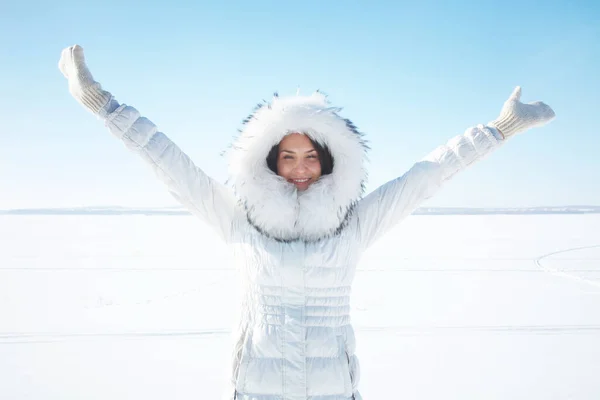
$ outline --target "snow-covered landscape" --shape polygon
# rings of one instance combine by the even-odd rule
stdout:
[[[476,215],[413,215],[363,255],[355,281],[352,306],[361,363],[361,392],[366,400],[403,399],[599,399],[600,391],[600,215],[583,207],[567,212],[480,213]],[[0,398],[10,400],[38,399],[51,400],[200,399],[218,399],[225,385],[230,357],[230,331],[238,298],[236,275],[225,247],[194,218],[178,212],[55,212],[5,212],[0,217]]]

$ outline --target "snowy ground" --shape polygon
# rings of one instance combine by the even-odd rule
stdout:
[[[412,216],[365,254],[355,281],[353,312],[362,367],[361,391],[366,400],[413,399],[600,399],[600,214],[584,215],[544,215]],[[229,329],[237,297],[235,275],[224,247],[191,216],[18,216],[0,215],[0,399],[112,400],[219,399],[229,359]]]

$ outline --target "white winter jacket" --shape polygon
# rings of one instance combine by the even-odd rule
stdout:
[[[245,285],[237,346],[234,350],[231,383],[225,398],[241,400],[361,400],[358,390],[360,371],[355,349],[355,338],[350,317],[350,294],[357,263],[363,251],[439,189],[441,184],[466,167],[490,153],[502,143],[501,135],[493,128],[481,125],[471,128],[434,151],[402,176],[389,182],[362,198],[366,175],[363,164],[367,147],[353,123],[338,116],[339,109],[330,107],[324,97],[318,93],[307,97],[276,98],[269,104],[263,105],[245,121],[244,129],[230,150],[231,189],[209,178],[170,140],[135,109],[112,101],[102,114],[110,131],[148,162],[178,200],[203,221],[212,227],[230,247]],[[265,160],[270,149],[290,132],[302,132],[328,147],[334,159],[333,171],[300,193],[289,183],[269,170]]]

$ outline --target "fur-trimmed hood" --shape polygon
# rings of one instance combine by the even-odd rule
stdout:
[[[362,135],[350,121],[339,116],[340,108],[331,107],[324,94],[317,92],[309,96],[274,97],[271,103],[259,104],[255,110],[244,122],[244,127],[228,152],[230,181],[247,215],[248,220],[253,226],[264,234],[281,241],[314,241],[337,234],[345,225],[356,203],[363,194],[367,175],[364,164],[368,147]],[[323,176],[304,191],[297,191],[296,187],[269,169],[266,160],[270,150],[290,133],[304,133],[319,144],[327,146],[333,158],[334,164],[332,173]]]

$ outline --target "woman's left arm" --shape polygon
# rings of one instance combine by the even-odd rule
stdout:
[[[425,200],[433,196],[445,181],[449,180],[457,173],[484,158],[503,144],[503,142],[516,134],[537,126],[542,126],[554,118],[555,114],[549,106],[541,102],[537,102],[525,104],[520,102],[521,88],[517,87],[505,103],[498,118],[487,125],[478,125],[467,130],[464,134],[454,137],[444,145],[437,148],[403,175],[383,185],[359,201],[355,210],[358,226],[359,241],[363,249],[367,248],[405,217],[409,215]]]

